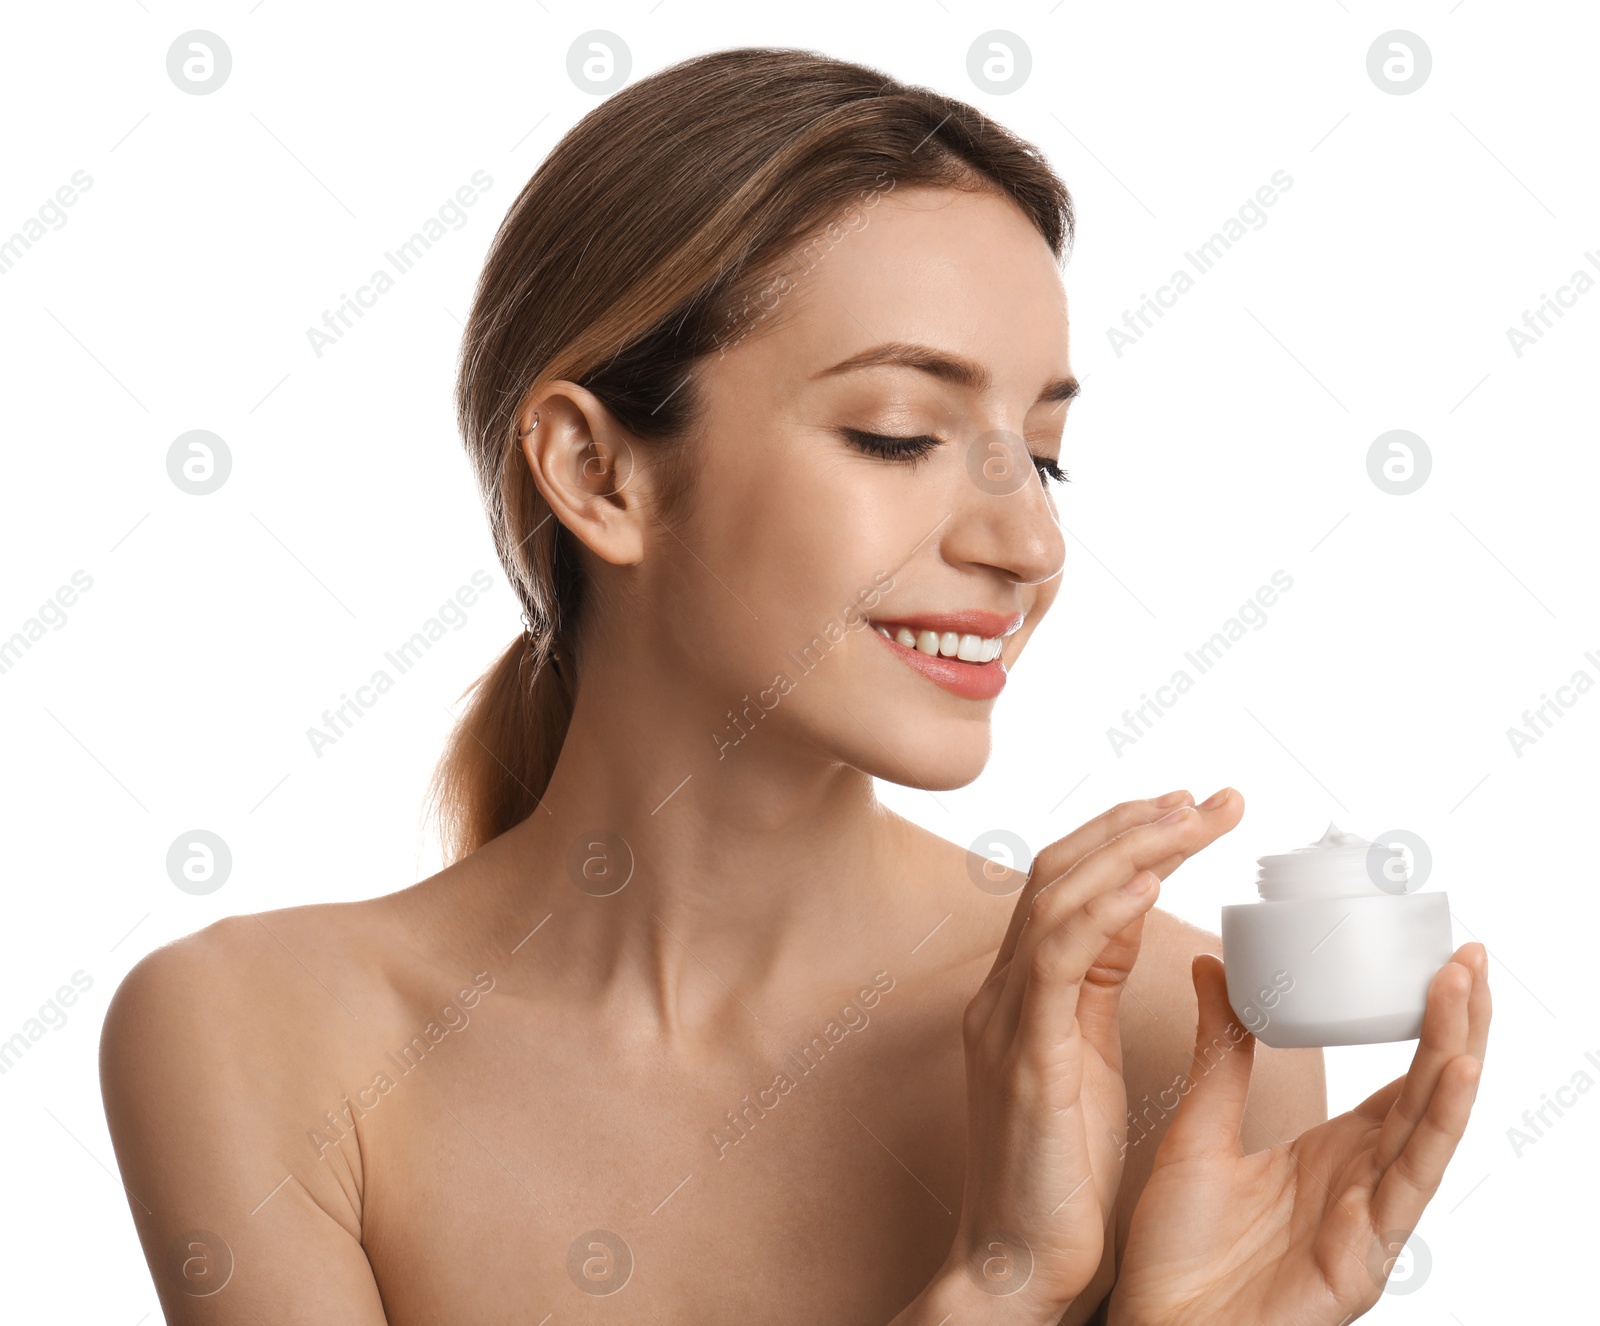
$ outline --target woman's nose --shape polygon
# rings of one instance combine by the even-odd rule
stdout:
[[[1041,583],[1060,573],[1065,560],[1065,541],[1049,495],[1021,435],[998,428],[974,438],[966,451],[964,473],[959,480],[952,520],[945,526],[944,549],[947,560],[994,566],[1022,584]]]

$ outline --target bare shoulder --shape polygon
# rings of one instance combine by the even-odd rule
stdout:
[[[228,1283],[233,1308],[256,1313],[322,1311],[349,1323],[381,1323],[384,1311],[362,1244],[362,1166],[359,1140],[319,1155],[308,1139],[338,1110],[363,1038],[386,1036],[395,999],[380,952],[393,938],[393,908],[377,898],[369,903],[317,905],[229,917],[151,951],[126,974],[110,1001],[100,1039],[100,1076],[105,1113],[129,1206],[168,1321],[194,1323],[210,1294]]]
[[[151,951],[138,961],[120,983],[108,1009],[106,1041],[119,1036],[148,1038],[176,1025],[199,1031],[201,1023],[221,1034],[268,1036],[269,1047],[281,1035],[292,1035],[301,1050],[338,1042],[339,1017],[352,1024],[380,1009],[398,929],[393,901],[399,894],[360,902],[313,904],[227,917]]]
[[[105,1108],[125,1174],[174,1163],[174,1156],[153,1154],[162,1125],[185,1117],[211,1120],[202,1137],[187,1136],[184,1145],[197,1158],[248,1139],[267,1187],[304,1166],[306,1132],[338,1101],[348,1065],[362,1045],[393,1022],[397,999],[383,954],[394,951],[392,908],[376,898],[365,903],[319,904],[228,917],[151,951],[130,968],[110,1000],[100,1039],[100,1074]],[[351,1147],[342,1165],[313,1169],[312,1194],[345,1228],[358,1233],[360,1176],[357,1151]]]
[[[944,838],[907,820],[901,823],[902,858],[912,870],[915,897],[933,904],[941,943],[930,946],[929,956],[940,963],[940,978],[950,978],[974,993],[1001,946],[1027,879],[1026,863],[1021,870]]]

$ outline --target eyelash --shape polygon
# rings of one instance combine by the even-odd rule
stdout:
[[[942,439],[929,435],[905,437],[877,434],[849,428],[840,429],[847,440],[861,451],[886,459],[914,465],[942,444]],[[1046,456],[1029,453],[1042,481],[1070,482],[1068,472],[1061,469],[1056,461]]]

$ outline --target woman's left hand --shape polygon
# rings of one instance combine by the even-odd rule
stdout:
[[[1436,1189],[1461,1137],[1476,1095],[1491,1014],[1486,950],[1473,942],[1459,948],[1430,982],[1421,1037],[1409,1070],[1350,1111],[1284,1142],[1246,1156],[1239,1141],[1256,1039],[1240,1026],[1228,1003],[1222,959],[1198,954],[1191,969],[1199,1004],[1197,1043],[1187,1093],[1156,1153],[1151,1174],[1138,1200],[1110,1305],[1110,1326],[1342,1326],[1377,1303],[1397,1255]],[[1220,1060],[1207,1069],[1201,1046],[1224,1046]]]

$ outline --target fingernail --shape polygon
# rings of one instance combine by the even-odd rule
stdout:
[[[1231,787],[1225,787],[1214,794],[1200,805],[1199,809],[1208,810],[1217,808],[1226,802],[1232,791]]]
[[[1162,823],[1176,820],[1190,814],[1195,813],[1195,807],[1188,805],[1184,805],[1170,812],[1155,822]]]
[[[1131,894],[1140,894],[1149,890],[1154,882],[1154,878],[1149,872],[1141,872],[1123,884],[1120,891]]]
[[[1170,792],[1155,800],[1152,804],[1158,808],[1167,808],[1179,805],[1181,803],[1189,803],[1190,795],[1185,789]]]

